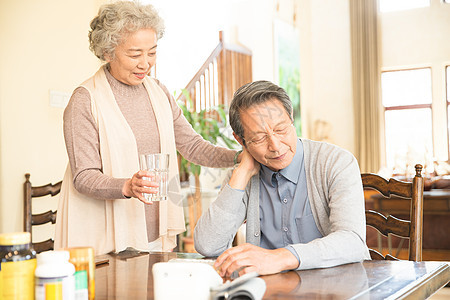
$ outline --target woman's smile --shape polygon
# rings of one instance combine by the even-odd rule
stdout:
[[[141,80],[145,78],[146,74],[147,73],[134,73],[137,78]]]

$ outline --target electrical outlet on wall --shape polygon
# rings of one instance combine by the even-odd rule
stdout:
[[[51,107],[64,108],[66,107],[71,95],[70,93],[62,92],[60,91],[50,90],[49,96],[50,100],[49,103]]]

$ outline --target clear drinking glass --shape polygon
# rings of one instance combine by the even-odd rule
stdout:
[[[150,181],[153,181],[159,184],[159,188],[156,188],[158,193],[152,194],[143,194],[147,201],[160,201],[167,200],[168,184],[169,154],[163,154],[160,153],[156,154],[150,154],[140,155],[140,169],[147,171],[151,174],[151,177],[145,178]]]

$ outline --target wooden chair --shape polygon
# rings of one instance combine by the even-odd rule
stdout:
[[[410,217],[410,221],[399,219],[391,215],[385,216],[378,212],[371,210],[366,211],[366,224],[374,228],[386,237],[391,233],[404,238],[409,238],[409,261],[422,261],[423,207],[423,192],[424,180],[421,175],[422,165],[415,165],[416,175],[411,182],[404,182],[392,178],[388,181],[379,175],[373,174],[361,174],[364,189],[365,188],[371,188],[379,192],[384,196],[388,198],[393,195],[405,198],[411,199]],[[394,256],[387,254],[385,258],[382,254],[375,250],[369,248],[372,259],[398,260]]]
[[[24,184],[24,231],[32,233],[32,226],[37,225],[45,224],[50,222],[55,225],[56,219],[56,211],[52,211],[50,210],[44,213],[38,214],[32,214],[32,199],[36,197],[40,197],[48,195],[55,196],[60,192],[62,181],[55,184],[49,184],[41,186],[33,186],[29,180],[31,175],[27,173],[25,176],[26,180]],[[54,249],[54,241],[51,237],[48,240],[40,242],[32,243],[33,247],[37,253],[45,251]]]

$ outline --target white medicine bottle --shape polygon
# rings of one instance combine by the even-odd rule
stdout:
[[[74,265],[69,262],[70,255],[68,251],[46,251],[37,255],[37,266],[35,272],[35,300],[51,300],[55,299],[70,300],[75,300],[75,282],[74,277],[75,269]]]

